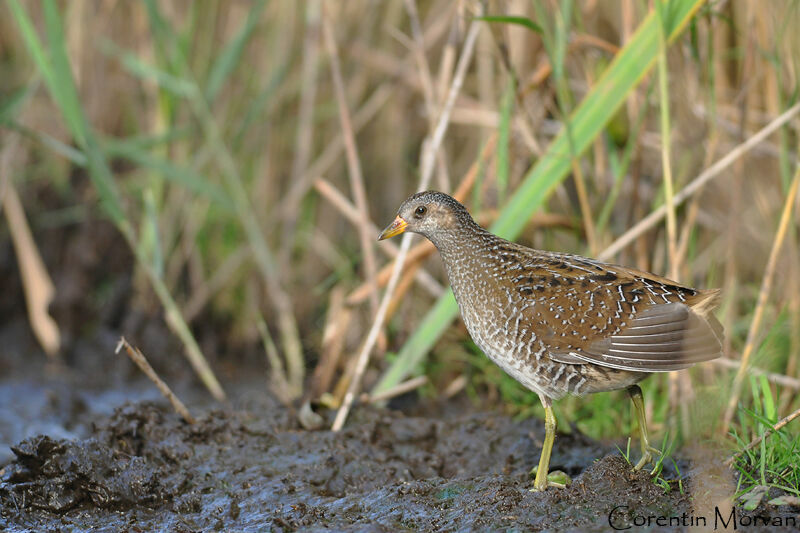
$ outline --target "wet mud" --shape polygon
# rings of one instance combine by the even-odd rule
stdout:
[[[722,505],[722,517],[729,519],[730,507],[724,507],[735,487],[732,471],[721,466],[720,454],[684,451],[677,455],[682,482],[672,481],[669,492],[652,482],[647,472],[633,472],[612,443],[598,443],[575,432],[559,434],[550,466],[567,472],[574,481],[569,488],[533,493],[530,471],[537,461],[544,434],[543,423],[534,419],[515,421],[495,411],[480,409],[464,398],[445,402],[423,399],[403,403],[402,410],[358,406],[342,432],[301,430],[296,415],[268,394],[264,379],[232,379],[226,382],[232,403],[221,408],[190,383],[178,384],[178,391],[199,421],[190,426],[171,411],[147,382],[133,377],[124,359],[110,360],[105,348],[80,374],[48,371],[25,357],[4,366],[0,392],[0,531],[560,531],[609,531],[613,526],[639,531],[676,531],[675,520],[706,517],[708,529],[714,528],[715,506]],[[749,513],[737,509],[737,520],[748,519],[746,531],[793,531],[789,517],[800,523],[800,508],[763,506]],[[769,525],[751,525],[758,515],[772,521]],[[105,364],[118,369],[102,373]]]
[[[396,411],[360,408],[342,433],[299,430],[286,409],[267,395],[252,392],[229,409],[206,411],[195,425],[188,425],[159,402],[128,403],[92,423],[85,438],[66,439],[41,435],[28,438],[11,447],[14,458],[3,467],[0,479],[0,529],[10,531],[106,530],[111,531],[287,531],[358,530],[362,531],[609,530],[609,513],[616,508],[613,520],[624,528],[639,517],[676,517],[701,513],[693,509],[691,493],[675,488],[667,492],[652,482],[647,472],[633,472],[619,453],[576,434],[559,437],[552,465],[566,470],[575,480],[568,489],[531,493],[529,471],[536,461],[544,428],[537,420],[515,422],[499,414],[475,412],[459,404],[440,406],[435,417],[408,416]]]

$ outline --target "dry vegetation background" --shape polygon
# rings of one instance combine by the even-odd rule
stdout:
[[[255,350],[269,362],[270,386],[288,401],[300,398],[338,408],[367,341],[375,342],[356,391],[370,391],[387,369],[407,364],[401,351],[447,286],[438,258],[417,238],[387,306],[380,304],[400,242],[376,242],[377,233],[426,176],[424,155],[442,139],[431,165],[430,188],[458,193],[483,225],[492,225],[514,201],[523,206],[520,189],[580,103],[591,97],[600,77],[654,7],[645,1],[527,2],[413,1],[135,2],[131,1],[11,2],[0,5],[0,63],[3,224],[0,228],[1,317],[20,316],[25,297],[32,326],[45,347],[66,353],[103,323],[157,360],[178,354],[147,334],[148,319],[167,324],[212,392],[223,395],[213,371]],[[772,422],[798,408],[800,383],[800,248],[796,189],[800,23],[796,1],[692,2],[698,8],[659,64],[658,52],[622,95],[624,103],[588,140],[588,149],[569,159],[569,172],[542,191],[543,206],[526,215],[518,241],[537,247],[596,256],[671,276],[689,285],[725,289],[719,316],[727,328],[726,359],[679,377],[650,379],[647,394],[657,433],[670,420],[698,423],[708,435],[717,430],[728,403],[760,406],[763,393],[777,399]],[[489,365],[456,324],[438,339],[430,357],[411,365],[382,391],[391,395],[415,387],[428,396],[452,396],[464,390],[524,415],[537,411],[538,401]],[[613,436],[632,422],[622,396],[563,401],[560,416],[597,436]],[[607,248],[671,197],[705,174],[707,184],[620,247]],[[539,26],[473,20],[480,14],[525,17]],[[54,283],[53,324],[48,320],[48,272]],[[386,323],[367,338],[379,310],[387,310]],[[693,411],[677,400],[697,397],[706,408]],[[748,142],[769,125],[781,124],[760,143]],[[741,392],[731,387],[741,367]],[[756,429],[740,426],[745,442]],[[69,69],[77,90],[70,94]],[[36,269],[37,249],[45,268]],[[24,218],[33,232],[26,240]],[[761,371],[767,381],[750,380]]]

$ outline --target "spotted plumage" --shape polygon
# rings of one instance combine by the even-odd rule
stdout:
[[[639,389],[636,384],[650,373],[677,370],[720,356],[722,328],[711,312],[718,298],[718,291],[693,289],[649,273],[573,255],[535,250],[500,238],[477,225],[462,204],[444,193],[429,191],[413,195],[400,206],[396,220],[381,235],[382,239],[406,231],[420,233],[432,241],[439,251],[466,326],[473,340],[497,365],[526,387],[539,394],[545,407],[566,394],[582,394],[628,388],[633,397]]]

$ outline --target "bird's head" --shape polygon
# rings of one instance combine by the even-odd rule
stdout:
[[[436,191],[425,191],[413,195],[403,202],[398,210],[396,218],[379,236],[380,241],[407,232],[418,233],[434,241],[436,236],[445,233],[452,232],[466,225],[475,224],[464,206],[449,195]]]

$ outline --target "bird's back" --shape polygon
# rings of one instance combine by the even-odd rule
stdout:
[[[680,369],[721,356],[722,327],[711,312],[718,298],[718,291],[692,289],[656,275],[573,255],[538,251],[504,240],[484,231],[473,237],[481,240],[465,247],[472,251],[455,261],[443,254],[445,265],[465,323],[473,339],[489,357],[516,379],[534,391],[556,398],[568,393],[579,394],[624,388],[643,379],[648,373]]]

